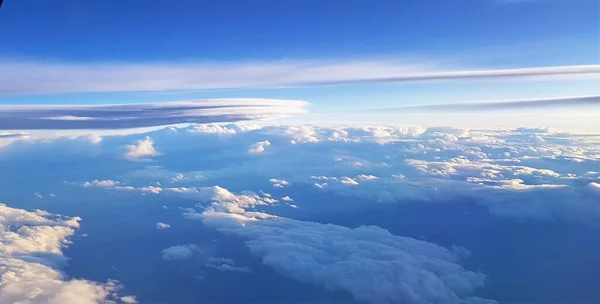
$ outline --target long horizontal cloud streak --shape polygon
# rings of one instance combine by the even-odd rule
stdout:
[[[293,100],[247,99],[215,99],[197,101],[162,103],[114,105],[58,106],[6,106],[0,107],[0,130],[69,129],[112,129],[145,127],[185,123],[225,122],[271,118],[286,115],[302,113],[308,102]]]
[[[458,71],[423,73],[418,73],[405,75],[401,75],[393,77],[387,77],[368,79],[344,80],[325,82],[319,84],[341,84],[364,83],[379,83],[394,82],[417,81],[457,79],[477,79],[500,78],[522,77],[543,76],[573,75],[600,74],[600,66],[592,65],[586,66],[567,66],[551,67],[531,68],[491,70]]]
[[[567,108],[590,106],[600,106],[600,96],[584,96],[582,97],[572,97],[545,99],[512,100],[502,101],[481,102],[469,103],[460,103],[438,104],[418,106],[392,107],[366,110],[372,112],[382,112],[395,111],[412,113],[419,112],[454,112],[485,111],[506,110],[540,108]]]
[[[0,61],[0,94],[37,94],[79,92],[155,91],[174,90],[228,89],[251,88],[267,88],[289,86],[334,85],[361,83],[374,83],[460,79],[538,77],[595,75],[600,75],[600,65],[562,66],[489,70],[449,70],[426,62],[422,63],[390,61],[349,61],[345,62],[309,61],[256,62],[240,63],[210,63],[164,64],[158,63],[136,64],[88,64],[6,61]]]

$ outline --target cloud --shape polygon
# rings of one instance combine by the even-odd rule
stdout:
[[[160,155],[160,153],[155,149],[154,145],[154,141],[147,135],[143,140],[138,140],[135,145],[128,145],[125,147],[127,151],[125,155],[128,158],[132,159],[136,159]]]
[[[23,132],[14,133],[4,132],[0,132],[0,139],[3,138],[15,138],[13,137],[22,138],[26,137],[25,138],[29,136],[29,133]]]
[[[581,97],[564,97],[558,98],[536,99],[514,100],[478,102],[462,103],[453,103],[413,106],[396,107],[388,108],[367,110],[367,111],[378,112],[400,111],[408,113],[431,112],[464,112],[487,111],[512,110],[533,109],[573,108],[591,106],[600,106],[600,96],[583,96]]]
[[[233,272],[237,272],[248,273],[253,272],[251,268],[247,266],[238,266],[234,260],[227,258],[213,257],[208,259],[206,266],[220,271]]]
[[[171,227],[170,225],[162,222],[157,222],[156,225],[156,229],[161,230],[167,229]]]
[[[288,181],[284,180],[280,180],[273,178],[272,178],[268,181],[273,184],[273,187],[280,188],[284,188],[284,187],[289,185],[290,183]]]
[[[103,283],[95,282],[82,279],[69,279],[57,269],[66,263],[66,259],[63,255],[62,248],[71,242],[67,239],[72,236],[79,225],[80,218],[76,217],[72,218],[51,214],[45,211],[37,210],[32,212],[20,209],[12,208],[0,203],[0,274],[2,281],[0,292],[0,303],[29,303],[33,304],[60,303],[86,304],[93,303],[115,303],[119,298],[118,292],[121,287],[116,281],[110,281]]]
[[[273,118],[287,115],[303,113],[307,102],[294,100],[257,99],[245,98],[236,99],[214,99],[193,101],[138,104],[104,105],[55,105],[51,106],[39,105],[15,106],[0,106],[0,130],[67,129],[112,129],[135,128],[187,123],[233,122],[238,121]],[[99,142],[95,137],[92,141]]]
[[[195,252],[201,251],[197,245],[191,244],[186,245],[178,245],[167,248],[162,250],[162,258],[168,261],[186,259],[190,258]]]
[[[264,152],[266,147],[270,146],[272,144],[267,140],[259,142],[252,144],[248,150],[248,153],[253,154],[259,154]]]
[[[406,237],[395,236],[382,228],[371,226],[352,229],[346,227],[293,220],[263,213],[246,211],[243,206],[239,205],[240,212],[230,213],[218,205],[235,204],[241,200],[234,194],[233,197],[221,197],[203,212],[194,216],[186,216],[191,219],[201,219],[204,224],[225,233],[233,234],[246,239],[246,243],[252,253],[262,259],[263,263],[275,269],[280,273],[305,283],[324,286],[329,289],[345,290],[350,293],[358,300],[374,303],[460,303],[471,302],[476,303],[478,299],[468,296],[477,288],[483,286],[485,278],[483,274],[466,270],[458,263],[467,250],[456,247],[451,250],[434,244]]]
[[[138,302],[135,296],[125,296],[120,298],[120,301],[127,304],[137,304]]]
[[[386,61],[381,60],[361,61],[322,61],[293,60],[273,62],[248,62],[244,63],[224,62],[168,64],[162,63],[73,63],[0,60],[0,70],[4,71],[0,77],[0,94],[38,94],[80,92],[151,91],[246,88],[267,88],[298,85],[319,85],[443,80],[454,79],[519,78],[538,76],[572,76],[596,74],[600,73],[600,65],[577,66],[559,66],[490,70],[469,70],[444,68],[430,62]],[[86,117],[77,115],[74,120],[83,121]]]
[[[592,182],[588,184],[588,188],[594,193],[599,197],[600,197],[600,183],[594,182]]]

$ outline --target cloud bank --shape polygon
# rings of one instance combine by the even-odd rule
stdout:
[[[30,62],[7,60],[0,60],[0,94],[38,94],[76,92],[143,91],[249,88],[263,88],[300,85],[320,85],[445,80],[534,77],[596,75],[600,73],[600,65],[562,66],[490,70],[449,70],[428,62],[400,61],[316,61],[299,60],[293,61],[232,63],[228,62],[171,64],[159,63],[88,63]]]
[[[67,261],[62,252],[62,248],[69,243],[68,238],[73,235],[81,219],[77,217],[71,218],[55,215],[39,210],[33,212],[12,208],[0,203],[0,275],[2,279],[0,283],[0,303],[27,303],[31,304],[64,303],[82,304],[101,303],[105,304],[116,303],[136,303],[126,300],[136,300],[133,296],[119,297],[118,292],[121,287],[114,281],[101,283],[80,279],[69,279],[57,269]]]
[[[396,236],[381,228],[372,226],[353,229],[335,225],[329,225],[289,219],[258,212],[245,210],[255,205],[248,203],[245,195],[239,196],[219,187],[215,187],[215,195],[207,202],[213,202],[201,213],[186,211],[186,217],[192,219],[201,219],[205,225],[215,228],[222,232],[239,236],[246,239],[246,243],[252,253],[262,259],[263,263],[292,278],[305,283],[323,286],[328,289],[344,290],[350,293],[358,300],[375,303],[495,303],[468,296],[477,288],[483,286],[485,278],[483,274],[465,270],[458,262],[467,254],[466,250],[456,247],[451,250],[434,244],[406,237]],[[231,263],[219,263],[227,269],[232,267]]]
[[[255,99],[216,99],[180,102],[140,104],[105,105],[84,105],[78,106],[64,105],[46,106],[38,105],[16,106],[0,106],[0,130],[69,129],[111,129],[136,128],[187,123],[224,122],[273,118],[288,115],[304,113],[307,102],[296,100]]]

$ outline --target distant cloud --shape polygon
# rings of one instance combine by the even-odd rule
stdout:
[[[560,66],[489,70],[469,70],[441,68],[429,62],[372,60],[368,61],[327,61],[293,60],[270,62],[247,62],[243,63],[227,62],[172,64],[160,63],[76,63],[20,61],[6,59],[0,61],[0,94],[38,94],[80,92],[145,91],[252,88],[268,88],[299,85],[323,85],[357,83],[371,83],[460,79],[505,78],[566,75],[600,74],[600,65],[576,66]],[[74,120],[80,121],[85,120],[85,116],[75,116]]]
[[[161,230],[167,229],[171,227],[171,225],[161,222],[157,222],[159,223],[156,223],[156,229]]]
[[[251,268],[247,266],[238,266],[235,261],[229,258],[222,258],[219,257],[215,258],[209,258],[206,266],[220,271],[235,272],[239,272],[248,273],[253,272]]]
[[[162,258],[169,261],[172,260],[178,260],[190,258],[195,252],[199,252],[200,250],[197,245],[191,244],[186,245],[179,245],[170,247],[162,250]]]
[[[154,141],[147,135],[143,140],[138,140],[136,144],[132,145],[128,145],[125,147],[127,150],[126,154],[125,154],[127,158],[136,159],[160,155],[160,153],[155,149],[154,145]]]
[[[173,124],[188,123],[231,122],[239,121],[272,118],[294,114],[304,113],[308,102],[295,100],[257,99],[240,99],[214,99],[193,101],[139,104],[103,105],[85,105],[81,106],[61,105],[46,106],[42,105],[12,106],[0,106],[0,130],[66,129],[114,129],[147,127]],[[94,137],[89,140],[95,143],[100,142],[100,138]],[[1,133],[5,136],[14,136],[8,133]]]
[[[434,105],[412,106],[396,107],[376,109],[366,110],[369,111],[378,112],[399,111],[408,113],[417,112],[453,112],[486,111],[509,110],[514,110],[538,108],[570,108],[586,106],[600,106],[600,96],[584,96],[582,97],[568,97],[558,98],[536,99],[513,100],[481,102],[459,103],[433,104]]]
[[[0,132],[0,138],[15,138],[13,137],[21,138],[26,137],[30,134],[24,132],[12,133],[4,132]]]
[[[284,180],[280,180],[273,178],[272,178],[268,181],[273,184],[273,187],[280,188],[284,188],[284,187],[289,185],[290,183],[288,181]]]
[[[251,154],[259,154],[264,152],[266,148],[267,147],[271,145],[271,143],[268,140],[264,141],[258,142],[250,146],[249,150],[247,151]]]
[[[126,304],[137,304],[138,302],[135,296],[125,296],[120,298],[120,301]]]

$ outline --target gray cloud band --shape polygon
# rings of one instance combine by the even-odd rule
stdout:
[[[476,102],[478,103],[460,103],[440,104],[417,106],[394,107],[366,110],[370,112],[381,112],[394,111],[411,113],[424,112],[459,112],[482,111],[510,110],[519,109],[546,108],[550,109],[553,108],[576,107],[591,106],[600,106],[600,96],[586,96],[582,97],[571,97],[547,99],[510,100],[506,101]]]
[[[8,106],[0,107],[0,130],[70,129],[113,129],[146,127],[185,123],[198,123],[231,122],[248,120],[272,118],[287,115],[302,113],[307,103],[303,101],[287,100],[255,99],[216,99],[212,100],[164,103],[116,105],[60,106]]]

